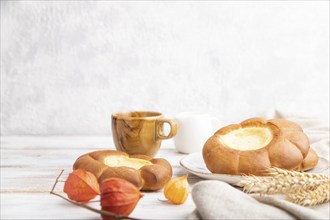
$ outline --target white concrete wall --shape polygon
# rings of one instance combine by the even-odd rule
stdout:
[[[169,116],[182,111],[194,111],[210,113],[220,118],[224,123],[235,122],[274,108],[278,108],[304,115],[315,115],[328,121],[329,107],[329,1],[286,1],[180,2],[120,2],[56,1],[52,2],[30,1],[1,1],[1,135],[21,135],[30,134],[53,135],[95,135],[110,134],[110,113],[117,111],[143,109],[160,111]]]

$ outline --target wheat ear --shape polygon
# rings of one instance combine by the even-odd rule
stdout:
[[[284,170],[279,168],[273,168],[268,168],[267,173],[270,175],[265,177],[248,176],[244,176],[244,180],[243,180],[236,185],[243,187],[244,192],[252,193],[269,194],[288,193],[296,191],[300,189],[309,190],[315,190],[318,186],[328,182],[329,178],[323,174],[301,173],[302,172]]]
[[[273,176],[281,175],[288,176],[304,178],[310,178],[310,181],[316,181],[317,183],[318,179],[320,183],[328,181],[329,179],[325,174],[321,173],[310,173],[294,171],[290,171],[288,170],[282,169],[275,167],[270,167],[272,168],[268,168],[266,172],[267,172],[268,175]]]
[[[328,182],[318,186],[316,189],[308,191],[304,190],[299,190],[293,193],[291,193],[287,195],[287,199],[292,202],[305,206],[315,206],[315,205],[324,203],[329,202],[330,198],[330,181]]]

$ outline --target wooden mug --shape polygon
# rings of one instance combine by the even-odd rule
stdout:
[[[117,150],[123,151],[131,155],[137,154],[141,154],[153,157],[158,151],[161,145],[162,140],[171,138],[175,135],[177,130],[177,126],[176,122],[170,119],[166,119],[162,114],[157,112],[139,111],[131,111],[133,112],[116,113],[112,114],[112,129],[113,139]],[[168,123],[171,129],[168,135],[164,134],[164,123]]]

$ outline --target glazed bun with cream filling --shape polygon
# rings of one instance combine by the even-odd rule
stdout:
[[[94,174],[100,184],[107,178],[115,177],[124,179],[132,183],[138,188],[142,190],[151,191],[158,190],[164,187],[164,185],[172,178],[172,168],[168,161],[162,158],[153,158],[143,155],[129,155],[125,152],[110,150],[102,150],[88,153],[81,156],[76,160],[73,166],[73,169],[82,169],[90,172]]]
[[[293,122],[283,119],[275,119],[267,120],[259,118],[251,118],[240,123],[227,126],[220,129],[214,135],[208,139],[203,148],[203,158],[207,167],[212,173],[216,173],[238,175],[242,174],[265,175],[265,170],[270,167],[276,167],[284,169],[302,171],[311,169],[317,165],[318,161],[318,157],[314,150],[310,147],[308,138],[300,126]]]

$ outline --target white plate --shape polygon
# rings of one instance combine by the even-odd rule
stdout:
[[[194,153],[190,154],[185,157],[180,161],[180,165],[186,170],[191,173],[200,177],[204,179],[216,180],[220,180],[226,182],[230,184],[235,184],[239,182],[239,181],[243,179],[243,177],[239,175],[218,174],[214,174],[209,171],[206,166],[203,159],[202,154],[203,153],[197,152],[199,153]],[[311,170],[306,172],[318,173],[322,172],[326,170],[330,167],[329,161],[324,158],[319,158],[319,161],[316,167]]]

